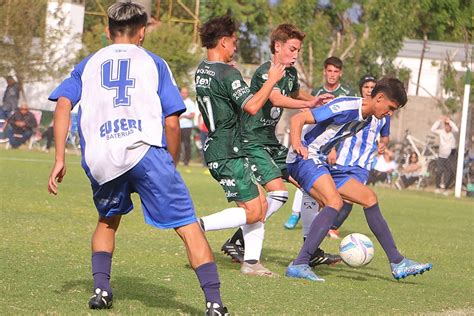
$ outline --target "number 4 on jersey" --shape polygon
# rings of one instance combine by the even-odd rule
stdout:
[[[114,107],[125,106],[131,106],[131,97],[128,93],[128,88],[135,88],[135,79],[129,77],[130,67],[130,59],[122,59],[118,61],[118,70],[115,68],[114,70],[114,60],[108,60],[103,63],[101,67],[101,81],[102,87],[108,90],[116,90],[116,95],[113,100],[114,104]]]

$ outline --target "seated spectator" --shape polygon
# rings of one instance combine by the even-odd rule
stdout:
[[[22,103],[18,109],[8,118],[7,123],[7,129],[6,133],[12,148],[17,148],[23,144],[30,139],[34,132],[34,130],[37,126],[36,117],[30,112],[26,103]]]
[[[418,180],[420,176],[420,172],[422,167],[419,161],[418,155],[416,152],[412,152],[409,157],[408,164],[404,166],[400,173],[400,176],[395,184],[396,188],[400,190],[403,188],[407,188]]]
[[[393,159],[393,153],[389,150],[385,148],[385,152],[377,157],[374,166],[370,172],[369,177],[366,184],[371,184],[375,185],[376,182],[386,182],[391,183],[392,173],[397,169],[397,163]]]
[[[42,134],[42,139],[45,139],[46,141],[45,148],[44,146],[44,151],[49,152],[50,149],[52,145],[54,138],[54,131],[53,122],[52,120],[48,127]]]

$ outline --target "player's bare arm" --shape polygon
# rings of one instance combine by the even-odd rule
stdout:
[[[389,143],[389,136],[381,136],[378,145],[378,152],[379,154],[383,154],[385,151]]]
[[[285,73],[285,69],[284,65],[280,64],[272,64],[269,70],[268,75],[268,80],[264,83],[262,87],[245,105],[243,109],[251,115],[255,115],[263,106],[268,99],[276,83],[283,77]]]
[[[180,138],[181,133],[180,129],[179,120],[179,116],[175,114],[165,117],[165,133],[166,137],[167,149],[170,153],[173,159],[175,165],[177,165],[179,158],[179,153],[181,141]]]
[[[302,145],[301,141],[301,137],[302,129],[305,124],[315,124],[315,119],[310,111],[305,111],[297,114],[292,117],[290,121],[290,141],[294,152],[300,155],[305,159],[307,159],[308,153],[307,148]]]
[[[57,191],[58,183],[62,182],[62,180],[66,173],[65,155],[66,141],[68,133],[70,121],[70,112],[72,108],[72,105],[69,99],[60,96],[57,103],[54,115],[54,128],[55,150],[55,163],[49,177],[48,188],[49,193],[56,195]]]

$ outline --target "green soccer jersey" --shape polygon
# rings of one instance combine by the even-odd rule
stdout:
[[[252,96],[250,89],[243,79],[241,73],[233,67],[222,62],[212,62],[204,60],[200,64],[195,74],[195,80],[198,106],[209,133],[203,148],[206,162],[210,162],[223,159],[230,159],[244,156],[241,143],[241,122],[240,120],[243,107]]]
[[[257,114],[252,116],[247,113],[243,113],[242,118],[242,134],[244,142],[255,142],[266,145],[280,144],[279,143],[275,135],[275,128],[281,117],[283,109],[279,107],[274,107],[270,100],[267,100],[263,107],[259,110]],[[299,88],[298,77],[296,69],[293,66],[285,69],[285,76],[272,88],[279,90],[285,97],[300,89]],[[263,85],[268,79],[268,72],[271,65],[271,61],[268,61],[259,66],[252,78],[250,88],[252,93],[255,93],[260,90]]]
[[[322,86],[321,86],[312,90],[311,94],[314,96],[318,96],[322,94],[327,93],[334,95],[335,97],[346,96],[356,96],[355,92],[354,92],[348,87],[341,84],[339,84],[339,86],[335,89],[331,91],[326,90],[323,84]]]

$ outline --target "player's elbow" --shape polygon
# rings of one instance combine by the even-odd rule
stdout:
[[[244,106],[243,110],[247,113],[252,116],[256,115],[258,113],[258,109],[253,103],[249,103],[252,101],[250,101]]]

